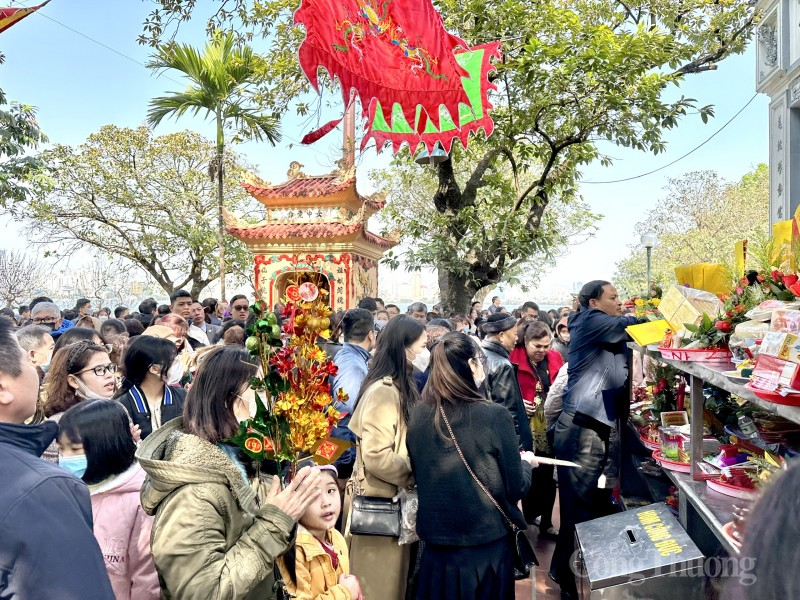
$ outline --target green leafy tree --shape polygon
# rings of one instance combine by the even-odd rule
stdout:
[[[402,261],[411,271],[433,263],[438,267],[440,292],[443,298],[455,278],[462,288],[477,285],[467,278],[474,276],[472,266],[486,263],[485,251],[493,243],[498,229],[508,225],[507,254],[514,257],[504,267],[504,282],[525,288],[535,286],[540,280],[540,275],[552,267],[559,253],[570,243],[579,243],[591,235],[600,216],[592,213],[582,201],[555,197],[538,230],[527,232],[524,215],[508,215],[507,198],[514,195],[515,184],[510,167],[504,162],[484,175],[482,184],[468,181],[464,194],[480,195],[480,200],[454,215],[442,212],[430,198],[437,198],[439,176],[436,169],[417,165],[404,153],[388,168],[370,173],[371,180],[388,194],[388,203],[378,216],[386,224],[384,233],[393,236],[399,234],[408,239],[421,241],[410,245],[402,254]],[[454,168],[458,169],[457,177],[467,179],[475,159],[471,154],[480,154],[483,149],[471,144],[467,150],[455,150]],[[397,268],[401,257],[391,250],[384,261]],[[525,174],[522,182],[531,178]],[[488,290],[494,286],[481,286]]]
[[[27,188],[19,183],[34,176],[41,166],[37,158],[26,154],[36,149],[38,145],[47,142],[47,138],[40,130],[35,117],[36,110],[28,105],[8,101],[4,91],[0,88],[0,207],[4,207],[10,202],[26,200]],[[0,64],[4,63],[4,56],[0,52]]]
[[[207,176],[206,167],[217,151],[216,145],[198,134],[186,131],[157,137],[146,127],[132,129],[106,125],[76,148],[59,144],[40,155],[47,171],[31,186],[32,198],[27,207],[17,207],[13,214],[24,223],[32,241],[47,246],[50,254],[63,258],[90,247],[106,256],[121,258],[145,270],[167,295],[180,288],[188,288],[194,297],[219,277],[219,264],[215,257],[216,242],[217,189]],[[225,206],[239,214],[255,213],[264,208],[243,190],[239,183],[245,175],[245,168],[234,153],[226,152],[223,166],[229,174],[223,190]],[[252,258],[242,243],[231,240],[228,248],[239,264],[251,264]]]
[[[743,176],[738,183],[725,182],[715,171],[700,171],[687,173],[679,178],[669,179],[665,196],[636,227],[636,232],[654,231],[658,236],[659,241],[652,251],[652,280],[665,286],[676,283],[674,269],[679,266],[705,262],[718,263],[728,267],[734,265],[734,243],[747,239],[752,242],[763,237],[769,226],[769,176],[767,164],[759,164],[755,170]],[[640,246],[631,245],[630,256],[617,263],[617,271],[614,281],[620,291],[628,295],[643,295],[646,291],[646,254]]]
[[[561,240],[544,235],[552,201],[576,199],[580,167],[596,161],[608,166],[612,161],[599,142],[658,153],[666,149],[663,134],[689,115],[697,115],[704,123],[713,113],[713,108],[674,93],[686,76],[711,70],[729,55],[742,52],[752,35],[756,11],[752,0],[646,0],[574,0],[570,2],[544,0],[533,5],[518,0],[490,3],[480,0],[442,0],[437,3],[448,29],[472,45],[501,38],[504,54],[494,81],[500,87],[493,97],[496,131],[487,141],[473,140],[474,152],[455,153],[437,167],[438,186],[427,204],[434,206],[453,244],[478,237],[464,235],[466,227],[474,227],[489,195],[502,194],[497,226],[490,229],[473,262],[447,271],[441,299],[450,310],[465,311],[471,296],[483,287],[503,281],[518,261],[557,247]],[[291,24],[291,12],[298,3],[281,0],[250,3],[245,0],[230,0],[211,16],[210,25],[232,27],[245,36],[265,38],[267,64],[276,64],[274,78],[288,82],[284,90],[261,89],[278,107],[287,107],[298,92],[298,67],[290,51],[303,36]],[[142,41],[158,39],[194,14],[194,0],[161,0],[146,23]],[[434,266],[452,264],[453,251],[440,241],[443,234],[432,235],[413,223],[398,223],[398,233],[419,250],[417,256]],[[492,176],[510,168],[513,189]],[[297,109],[302,112],[308,105],[298,100]]]
[[[224,220],[223,216],[225,171],[223,167],[226,138],[226,130],[234,132],[234,141],[243,138],[269,142],[274,145],[280,138],[278,119],[273,115],[264,114],[252,98],[259,75],[261,58],[254,54],[251,48],[237,43],[233,33],[214,32],[202,53],[190,45],[171,43],[159,46],[155,57],[147,66],[157,71],[178,71],[191,81],[186,90],[153,99],[147,117],[148,123],[154,127],[169,116],[181,117],[188,112],[196,115],[202,111],[216,122],[216,155],[209,164],[208,173],[217,183],[217,228],[221,298],[225,298],[226,273]]]

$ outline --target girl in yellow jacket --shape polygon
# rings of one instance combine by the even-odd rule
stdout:
[[[356,577],[349,574],[349,558],[345,540],[335,527],[341,508],[341,499],[337,483],[337,469],[331,465],[317,467],[323,473],[320,499],[309,506],[299,522],[295,544],[278,561],[279,569],[287,591],[297,600],[363,600],[359,583]]]

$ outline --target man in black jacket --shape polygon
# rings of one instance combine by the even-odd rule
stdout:
[[[531,451],[533,446],[532,435],[516,373],[517,367],[509,361],[510,352],[515,346],[517,321],[513,316],[503,313],[494,313],[481,326],[485,336],[482,347],[487,358],[486,371],[486,388],[493,401],[506,407],[512,415],[519,442],[520,449]]]
[[[56,436],[59,427],[55,422],[47,421],[39,425],[23,425],[35,411],[39,384],[37,372],[15,339],[10,324],[0,318],[0,481],[4,483],[0,487],[0,598],[14,600],[56,598],[66,600],[115,600],[98,544],[92,532],[92,512],[89,492],[85,484],[64,469],[38,458]]]

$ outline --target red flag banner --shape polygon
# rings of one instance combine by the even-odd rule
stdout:
[[[396,152],[402,142],[408,142],[414,148],[420,140],[431,149],[437,140],[449,149],[453,139],[458,138],[466,144],[466,136],[480,128],[491,132],[491,119],[485,113],[468,120],[463,112],[491,108],[485,96],[493,86],[486,79],[492,67],[489,58],[499,56],[499,45],[479,47],[486,61],[478,61],[478,72],[469,72],[457,55],[472,51],[465,41],[447,32],[441,17],[430,0],[303,0],[293,19],[306,27],[306,37],[299,49],[300,65],[315,89],[319,90],[318,70],[321,66],[340,83],[343,100],[349,102],[351,88],[359,95],[364,119],[369,123],[380,122],[388,124],[388,128],[371,136],[380,144],[391,141]],[[320,138],[333,127],[329,124],[305,137],[310,142]],[[465,85],[471,80],[483,98],[470,97]],[[398,119],[404,125],[393,125]],[[471,126],[462,129],[467,120]]]
[[[4,31],[24,18],[47,4],[51,0],[47,0],[38,6],[27,8],[0,8],[0,32]]]

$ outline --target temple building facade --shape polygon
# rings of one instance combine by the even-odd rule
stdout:
[[[792,218],[800,203],[800,0],[761,0],[757,7],[763,16],[756,27],[756,91],[770,96],[769,121],[770,224]]]
[[[396,243],[367,230],[368,219],[385,205],[385,199],[380,196],[363,196],[356,190],[355,170],[343,161],[344,167],[327,175],[305,176],[299,163],[291,163],[286,182],[273,186],[255,182],[243,182],[244,189],[266,207],[266,220],[256,224],[246,223],[226,213],[226,231],[246,244],[254,256],[255,285],[262,298],[271,307],[285,296],[287,287],[311,281],[328,294],[330,306],[334,311],[351,309],[365,296],[376,297],[378,290],[378,262],[386,251]]]

